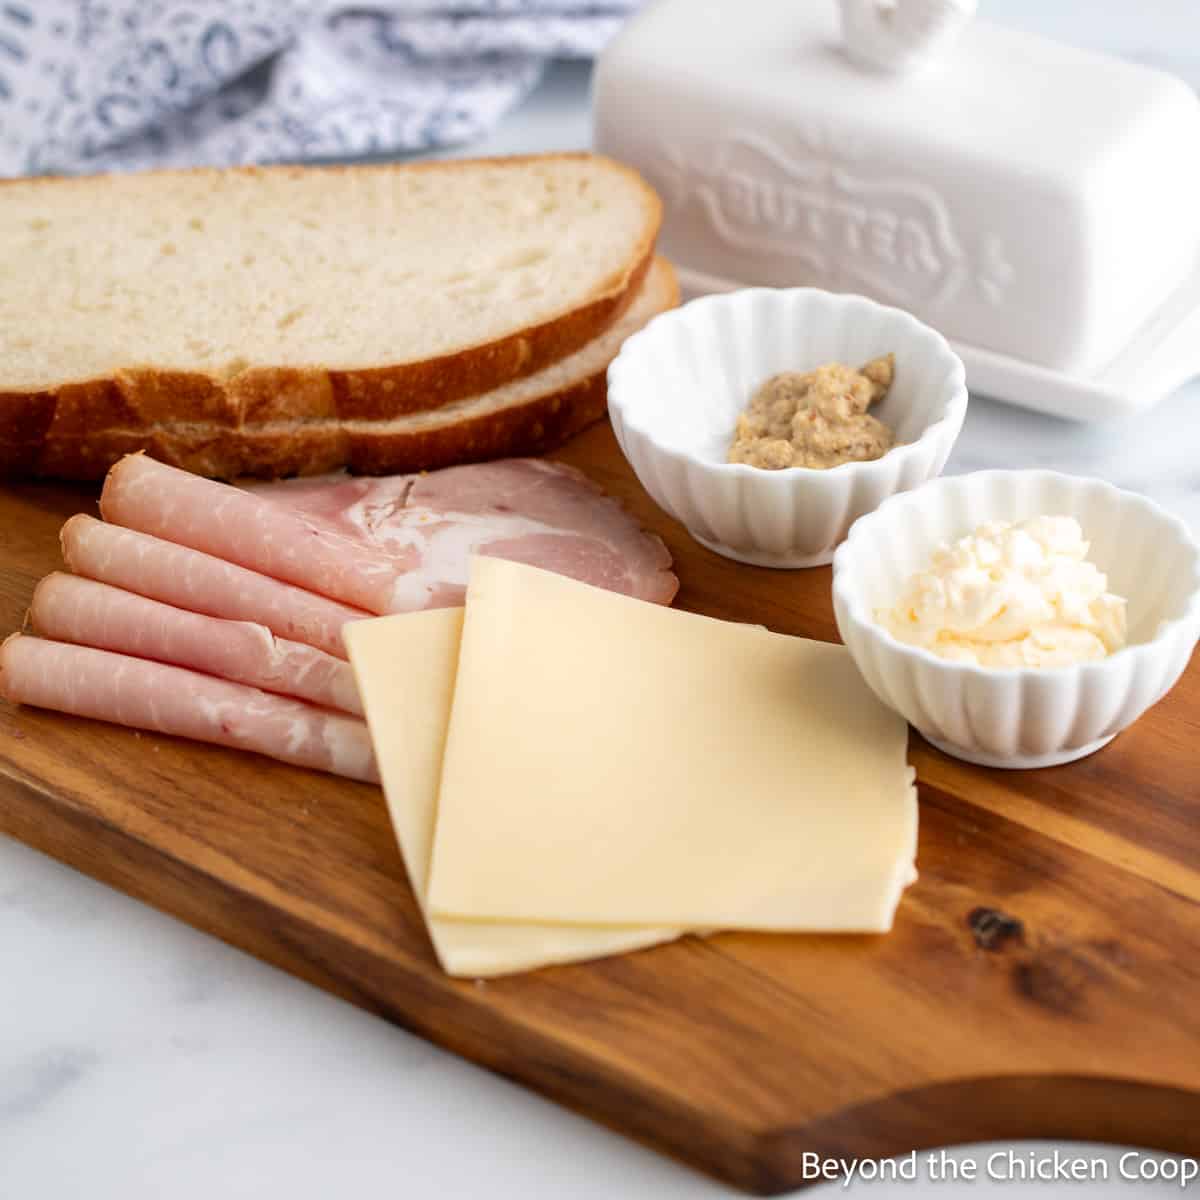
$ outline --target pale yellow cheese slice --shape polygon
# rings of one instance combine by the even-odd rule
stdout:
[[[873,696],[843,648],[647,604],[524,565],[478,556],[472,565],[454,703],[443,764],[429,903],[434,914],[481,919],[816,931],[887,931],[903,889],[914,877],[918,804],[906,759],[907,725]]]
[[[344,636],[369,725],[389,812],[412,888],[424,908],[437,804],[438,783],[452,700],[464,610],[446,609],[359,621],[345,627]],[[430,918],[425,914],[432,942],[443,968],[451,975],[489,976],[628,951],[676,938],[682,931],[668,928],[590,928],[559,925],[480,923]],[[537,873],[526,877],[526,887],[537,888]]]

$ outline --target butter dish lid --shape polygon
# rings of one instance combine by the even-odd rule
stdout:
[[[1200,364],[1182,350],[1177,326],[1191,324],[1200,244],[1200,156],[1179,149],[1200,144],[1200,101],[1184,83],[1168,74],[973,19],[974,0],[806,0],[656,0],[627,26],[600,59],[595,80],[596,147],[640,169],[665,199],[663,246],[692,292],[747,285],[808,286],[855,292],[907,309],[951,338],[967,363],[971,384],[1010,400],[1076,417],[1108,416],[1148,401],[1145,393],[1177,384]]]

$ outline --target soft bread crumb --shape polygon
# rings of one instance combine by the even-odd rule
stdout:
[[[573,311],[599,295],[615,264],[637,261],[658,221],[652,196],[634,175],[601,158],[567,157],[399,168],[168,172],[71,180],[7,182],[0,206],[0,259],[9,267],[0,297],[0,391],[40,390],[68,381],[106,377],[132,364],[229,377],[232,363],[353,369],[425,359],[494,340]]]

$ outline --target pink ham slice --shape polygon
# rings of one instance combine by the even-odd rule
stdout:
[[[341,602],[379,614],[389,612],[393,586],[405,567],[361,546],[301,514],[289,512],[243,490],[158,463],[141,453],[124,457],[108,473],[99,504],[106,521],[144,532],[225,560]]]
[[[478,553],[522,562],[655,603],[670,604],[679,582],[670,570],[671,557],[660,539],[641,530],[630,515],[578,470],[564,464],[535,459],[510,459],[439,470],[425,475],[376,478],[325,477],[251,486],[254,493],[349,539],[405,563],[407,570],[393,585],[392,612],[462,604],[471,554]]]
[[[261,753],[278,760],[367,782],[379,781],[366,725],[362,720],[189,670],[103,650],[16,634],[0,645],[0,694],[9,700],[128,726]]]
[[[525,458],[454,468],[426,475],[367,479],[333,478],[289,482],[244,490],[201,479],[139,455],[123,458],[108,474],[100,506],[107,520],[163,538],[377,614],[461,604],[471,553],[486,553],[522,561],[651,601],[669,604],[678,586],[666,548],[578,471],[560,464]]]
[[[68,520],[60,534],[64,559],[72,572],[194,613],[263,625],[277,636],[308,645],[345,659],[341,628],[348,621],[374,615],[169,541],[80,514]]]
[[[265,626],[195,614],[85,578],[55,572],[38,583],[29,612],[35,631],[45,638],[84,645],[177,665],[361,716],[362,710],[350,664],[310,646],[274,637]]]

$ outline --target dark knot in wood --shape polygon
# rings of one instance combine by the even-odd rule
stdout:
[[[998,951],[1011,941],[1024,942],[1024,926],[1020,920],[990,907],[980,906],[972,910],[967,918],[967,923],[978,946],[987,951]]]

